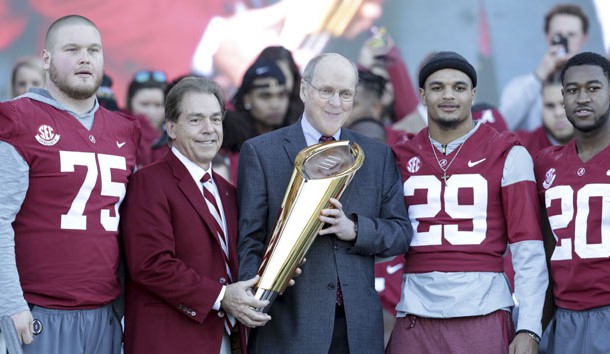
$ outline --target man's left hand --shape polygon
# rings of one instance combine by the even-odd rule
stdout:
[[[345,215],[342,209],[342,205],[336,198],[330,198],[329,201],[334,208],[327,209],[323,209],[319,218],[319,220],[328,224],[329,226],[323,229],[318,233],[321,235],[335,234],[338,239],[345,241],[353,241],[356,237],[356,233],[354,227],[354,222]]]

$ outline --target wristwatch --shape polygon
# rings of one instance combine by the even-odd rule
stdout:
[[[528,335],[535,341],[539,344],[541,340],[541,339],[537,334],[533,332],[528,330],[523,329],[518,331],[517,330],[516,334],[523,333],[527,334]]]

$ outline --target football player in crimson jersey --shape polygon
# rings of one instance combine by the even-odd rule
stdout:
[[[568,119],[574,127],[574,139],[564,146],[544,149],[537,157],[535,166],[539,194],[552,233],[545,234],[551,274],[554,303],[554,314],[543,336],[543,341],[548,343],[547,353],[610,353],[610,339],[607,335],[610,324],[610,238],[607,230],[610,223],[610,212],[607,206],[610,200],[610,147],[610,125],[609,121],[610,97],[610,62],[604,57],[595,53],[585,52],[575,56],[566,63],[561,73],[563,88],[563,102]],[[552,307],[552,301],[547,301],[547,308]]]
[[[47,77],[45,89],[32,89],[18,99],[0,104],[0,219],[0,316],[11,316],[25,353],[49,353],[54,354],[89,353],[120,354],[122,334],[120,320],[113,310],[112,303],[121,293],[117,272],[119,263],[118,210],[125,194],[127,182],[135,167],[140,130],[134,118],[108,111],[98,105],[96,93],[102,79],[104,62],[100,32],[90,20],[78,15],[69,15],[54,21],[47,33],[42,58]]]
[[[539,337],[542,331],[541,316],[548,279],[539,219],[539,211],[531,157],[511,132],[499,133],[487,125],[474,122],[470,113],[476,90],[476,71],[462,56],[453,52],[439,52],[426,62],[419,74],[420,95],[428,112],[429,126],[410,140],[397,144],[393,147],[403,178],[404,193],[414,233],[410,249],[405,257],[402,294],[397,309],[397,320],[386,353],[537,353]],[[516,270],[515,293],[521,303],[516,336],[510,312],[513,302],[509,285],[503,272],[503,257],[508,245],[513,255],[512,260]]]

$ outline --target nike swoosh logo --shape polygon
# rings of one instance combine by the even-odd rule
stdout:
[[[487,159],[485,158],[481,159],[477,161],[473,161],[475,162],[469,160],[467,164],[469,168],[470,167],[473,167],[485,161]]]
[[[125,142],[122,142],[116,141],[116,144],[118,148],[122,148],[125,144]]]
[[[398,271],[403,268],[403,264],[401,262],[400,264],[393,265],[389,265],[386,267],[386,271],[390,276]]]

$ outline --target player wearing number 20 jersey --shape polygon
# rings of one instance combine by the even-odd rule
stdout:
[[[541,335],[541,314],[547,282],[539,219],[539,211],[531,157],[511,133],[501,134],[484,124],[477,124],[468,134],[439,149],[441,145],[430,138],[426,128],[411,140],[393,146],[403,179],[404,194],[414,232],[410,249],[406,256],[405,270],[401,300],[397,307],[399,315],[411,314],[423,317],[448,318],[479,316],[512,306],[511,291],[503,274],[503,255],[509,245],[516,270],[516,296],[520,299],[519,327]]]
[[[547,148],[537,156],[535,167],[541,201],[545,207],[550,226],[556,243],[550,261],[550,268],[553,281],[555,304],[561,308],[576,311],[586,310],[610,305],[610,239],[609,235],[610,225],[610,212],[608,208],[610,201],[610,148],[606,148],[585,163],[578,158],[575,140],[571,140],[566,146]]]
[[[13,224],[17,267],[26,302],[45,307],[60,309],[80,309],[97,308],[114,300],[120,293],[117,275],[119,252],[118,233],[119,207],[124,197],[129,176],[134,170],[140,131],[134,118],[109,111],[96,105],[89,115],[90,129],[41,89],[35,93],[30,92],[23,98],[0,104],[0,139],[12,146],[28,166],[29,183],[25,197]]]

